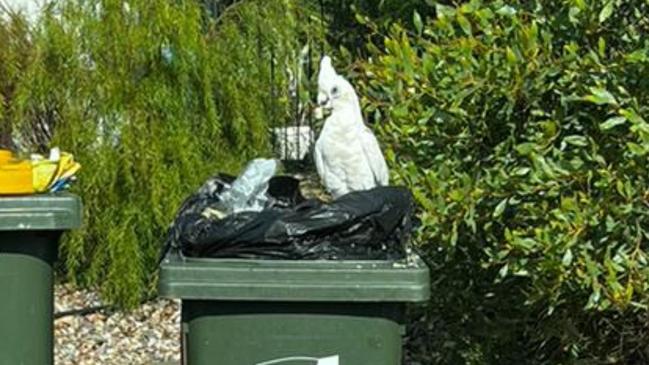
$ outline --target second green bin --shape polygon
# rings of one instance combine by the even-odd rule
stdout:
[[[196,259],[183,258],[176,254],[170,254],[162,264],[159,290],[162,296],[182,299],[182,344],[184,365],[282,365],[400,365],[405,307],[407,303],[427,301],[429,296],[429,275],[427,266],[417,257],[402,262],[382,261],[282,261],[260,260]]]

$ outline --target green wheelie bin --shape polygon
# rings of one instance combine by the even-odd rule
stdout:
[[[80,227],[82,208],[80,198],[70,194],[53,194],[16,197],[0,197],[0,292],[3,298],[0,302],[0,365],[53,365],[53,271],[52,266],[57,257],[59,238],[64,231]]]
[[[428,268],[417,255],[402,261],[292,261],[184,258],[178,253],[169,253],[161,265],[159,291],[162,296],[181,299],[182,313],[181,333],[183,365],[401,365],[405,309],[407,303],[427,302],[430,294]]]

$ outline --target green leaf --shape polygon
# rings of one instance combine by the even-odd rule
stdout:
[[[597,88],[593,87],[594,88],[590,88],[591,95],[587,95],[582,99],[599,105],[603,105],[607,104],[612,105],[618,105],[618,103],[614,96],[610,92],[606,90],[601,88]]]
[[[635,124],[641,124],[645,122],[643,118],[639,115],[637,114],[635,110],[631,109],[621,109],[619,113],[632,123]]]
[[[507,60],[510,64],[514,64],[517,62],[517,58],[515,54],[511,48],[509,47],[507,47],[506,52],[506,56]]]
[[[493,18],[494,17],[494,13],[488,8],[483,8],[476,12],[476,16],[477,16],[479,20],[483,21],[487,21]]]
[[[588,140],[583,136],[575,135],[571,135],[564,138],[564,141],[569,144],[581,147],[584,147],[588,145]]]
[[[458,238],[458,226],[457,222],[454,222],[453,224],[451,236],[451,245],[454,246],[457,244]]]
[[[528,167],[521,167],[514,169],[512,172],[513,175],[518,176],[524,176],[528,174],[531,169]]]
[[[415,10],[414,12],[413,19],[414,25],[416,29],[418,34],[420,35],[422,34],[423,26],[423,22],[420,14]]]
[[[614,117],[610,118],[604,122],[599,125],[599,128],[604,131],[609,130],[619,125],[625,124],[624,123],[628,120],[624,117],[620,116],[616,117]]]
[[[562,260],[562,265],[566,267],[570,265],[572,262],[573,258],[573,254],[571,249],[569,247],[564,254]]]
[[[599,22],[602,23],[606,21],[612,14],[614,10],[614,1],[609,1],[604,7],[601,11],[599,15]]]
[[[534,151],[536,150],[536,145],[528,142],[529,143],[522,143],[516,146],[515,148],[518,153],[522,155],[528,155]]]
[[[589,298],[586,306],[585,309],[595,308],[598,304],[600,300],[601,296],[601,291],[599,288],[599,286],[595,286],[596,289],[593,290]]]
[[[453,7],[437,3],[435,5],[437,17],[440,18],[450,17],[454,17],[456,12],[455,8]]]
[[[506,264],[499,270],[499,274],[500,278],[503,278],[507,276],[509,269],[508,264]]]
[[[458,13],[457,18],[458,23],[464,32],[468,36],[472,35],[472,29],[471,25],[469,21],[464,15],[459,14]]]
[[[627,146],[631,152],[635,155],[639,156],[643,156],[647,153],[646,149],[642,146],[638,144],[632,142],[628,142],[627,145]]]
[[[542,170],[545,175],[551,179],[555,179],[556,178],[556,174],[555,172],[547,161],[544,157],[537,154],[533,154],[532,159],[538,167]]]
[[[508,199],[503,199],[496,207],[493,213],[493,218],[497,218],[501,216],[505,209],[507,205]]]
[[[464,200],[465,199],[465,195],[462,189],[453,189],[449,194],[449,198],[453,201],[459,202]]]
[[[360,25],[365,25],[369,23],[369,18],[366,16],[361,15],[363,14],[357,13],[356,12],[355,16],[357,23],[362,24]]]
[[[504,16],[512,17],[512,16],[516,15],[517,12],[516,9],[508,5],[504,5],[506,6],[503,6],[496,11],[497,14]]]
[[[648,50],[646,49],[641,49],[633,52],[624,56],[627,61],[632,63],[636,63],[647,62],[649,59]]]
[[[575,24],[579,22],[578,16],[581,12],[581,10],[579,7],[573,6],[569,8],[569,19],[571,23]]]
[[[520,269],[514,273],[515,276],[524,277],[529,277],[530,275],[529,271],[525,269]]]
[[[649,310],[649,306],[645,304],[633,301],[632,302],[631,300],[630,305],[643,311],[645,311]]]
[[[531,238],[517,238],[512,241],[512,246],[519,248],[520,248],[526,251],[530,250],[536,246],[536,241]]]

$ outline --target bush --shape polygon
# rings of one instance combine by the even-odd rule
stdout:
[[[351,51],[357,56],[367,56],[365,44],[366,35],[362,22],[370,20],[376,24],[387,25],[395,22],[404,21],[411,24],[413,11],[417,11],[424,15],[433,13],[434,9],[427,5],[425,0],[383,0],[379,1],[371,0],[306,0],[305,3],[317,3],[322,7],[328,27],[327,32],[327,38],[331,44]]]
[[[29,35],[30,31],[29,26],[25,18],[21,14],[5,11],[4,17],[0,17],[0,44],[4,45],[0,49],[0,148],[13,148],[14,144],[12,138],[11,121],[11,111],[9,107],[12,103],[15,94],[17,82],[27,66],[29,59],[30,50],[32,46]],[[1,4],[0,6],[0,14],[3,14]]]
[[[166,229],[181,201],[205,179],[218,171],[234,172],[251,157],[270,152],[269,126],[285,121],[290,107],[285,66],[297,58],[294,51],[307,37],[295,20],[299,13],[294,1],[247,1],[234,3],[214,17],[205,14],[198,1],[98,0],[87,1],[65,0],[49,6],[31,31],[29,61],[13,84],[12,99],[4,106],[12,112],[2,121],[3,129],[13,131],[14,138],[23,150],[43,150],[54,144],[74,153],[83,166],[75,191],[83,197],[85,207],[84,228],[68,236],[62,246],[62,260],[68,277],[82,284],[99,286],[106,299],[131,307],[155,289],[154,272]],[[0,73],[0,86],[6,76]]]
[[[368,115],[379,123],[380,134],[396,182],[409,185],[421,206],[422,226],[418,242],[431,262],[434,277],[432,309],[437,334],[427,357],[433,363],[528,363],[549,364],[572,363],[643,364],[649,361],[648,341],[649,269],[647,250],[649,246],[649,62],[649,4],[645,1],[484,2],[476,0],[453,7],[435,4],[433,18],[415,14],[412,27],[390,26],[383,47],[369,46],[372,56],[362,67],[362,79],[357,80]],[[387,29],[368,23],[376,35]]]

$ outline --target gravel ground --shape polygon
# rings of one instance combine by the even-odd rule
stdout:
[[[55,320],[55,365],[123,365],[128,364],[137,365],[180,364],[180,310],[179,301],[159,299],[140,306],[137,310],[129,313],[117,312],[102,312],[65,316]],[[430,335],[433,330],[423,317],[413,316],[404,345],[404,365],[424,365],[432,363],[432,359],[427,356],[431,340]],[[98,295],[91,291],[75,289],[67,285],[57,285],[55,289],[55,313],[103,305]]]
[[[178,301],[159,299],[140,306],[137,310],[129,313],[117,312],[111,313],[106,311],[92,314],[66,316],[55,320],[55,365],[93,365],[97,364],[114,365],[132,364],[137,365],[149,365],[172,361],[179,362],[180,356],[180,314]],[[97,294],[90,291],[76,290],[67,285],[57,285],[55,289],[55,313],[102,305]]]

